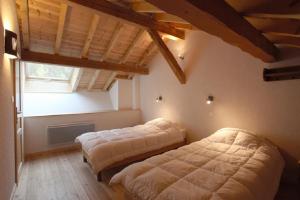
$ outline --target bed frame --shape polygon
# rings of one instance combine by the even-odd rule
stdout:
[[[89,164],[93,170],[96,175],[97,175],[97,179],[99,182],[102,181],[102,172],[105,170],[111,169],[113,168],[122,166],[130,164],[136,162],[141,161],[153,156],[158,155],[171,150],[176,149],[186,144],[186,138],[185,140],[179,143],[176,143],[162,148],[144,153],[139,155],[133,156],[123,160],[113,163],[113,164],[106,167],[101,171],[99,172],[95,171],[90,163],[91,163],[87,153],[82,149],[83,157],[83,162],[85,162]]]

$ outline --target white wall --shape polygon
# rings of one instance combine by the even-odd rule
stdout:
[[[130,80],[125,80],[121,79],[117,81],[119,85],[119,110],[128,109],[132,109],[132,81]]]
[[[117,81],[115,81],[109,91],[109,93],[112,104],[114,110],[118,110],[119,106],[117,105],[119,105],[118,100],[119,102],[118,93],[118,85]]]
[[[20,37],[19,30],[18,22],[16,14],[16,4],[14,0],[0,0],[0,128],[0,159],[1,157],[0,166],[0,199],[5,200],[9,199],[11,195],[15,181],[15,163],[14,140],[14,105],[12,101],[12,96],[14,95],[13,82],[13,63],[4,52],[4,30],[7,29],[13,31],[18,34],[18,38]],[[18,47],[20,44],[18,41]]]
[[[136,91],[138,82],[135,83],[135,85],[133,85],[132,81],[133,80],[126,80],[120,79],[115,81],[109,92],[110,98],[111,99],[114,110],[120,110],[133,109],[133,87],[134,86],[134,90]],[[134,108],[135,109],[137,109],[136,105]]]
[[[108,92],[104,92],[96,91],[92,92],[84,91],[80,91],[75,93],[24,93],[24,116],[35,116],[52,115],[63,114],[86,113],[113,110],[113,106]]]
[[[99,131],[102,130],[118,128],[132,126],[136,125],[140,123],[140,110],[125,110],[123,111],[118,111],[104,112],[84,114],[80,114],[48,116],[25,117],[24,122],[24,127],[25,135],[24,133],[25,150],[25,154],[44,151],[55,148],[64,146],[63,145],[57,146],[58,145],[52,146],[47,144],[47,126],[52,125],[57,125],[79,123],[83,122],[94,123],[95,125],[95,129]]]
[[[237,127],[254,131],[263,136],[267,137],[282,149],[283,154],[288,161],[295,164],[295,161],[300,159],[300,80],[296,80],[275,82],[264,82],[262,76],[263,68],[268,65],[235,47],[228,44],[217,38],[199,31],[188,34],[185,41],[179,41],[171,42],[170,47],[175,55],[183,54],[186,58],[178,63],[182,65],[187,76],[187,83],[184,85],[180,84],[164,59],[159,54],[150,64],[150,76],[140,76],[141,107],[143,120],[147,121],[157,117],[165,117],[183,124],[188,130],[188,137],[190,141],[198,140],[206,136],[223,127]],[[215,102],[211,105],[206,105],[205,100],[209,94],[215,96]],[[298,57],[289,62],[300,65],[299,52],[297,52]],[[155,98],[161,94],[164,100],[160,103],[156,103]],[[282,63],[275,63],[276,67],[282,65]]]

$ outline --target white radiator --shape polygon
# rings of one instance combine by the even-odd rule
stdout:
[[[50,145],[59,144],[70,143],[74,142],[75,138],[80,135],[87,132],[91,132],[95,131],[95,125],[90,123],[77,123],[75,124],[70,124],[60,125],[48,126],[47,129],[48,144]]]

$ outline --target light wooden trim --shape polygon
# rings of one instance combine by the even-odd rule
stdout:
[[[96,14],[94,14],[90,27],[88,33],[88,35],[85,42],[81,55],[83,57],[87,57],[89,48],[95,33],[99,22],[100,17]]]
[[[59,20],[58,24],[58,28],[56,38],[54,51],[57,55],[59,52],[60,48],[62,41],[62,40],[64,29],[66,18],[67,13],[68,9],[68,5],[63,3],[61,5]]]
[[[300,20],[300,12],[297,14],[279,14],[263,13],[245,13],[244,16],[247,17],[265,18],[270,19],[291,19]]]
[[[165,12],[161,10],[149,3],[145,2],[134,2],[131,4],[131,8],[137,12],[146,13],[163,13]]]
[[[164,13],[158,13],[154,15],[154,17],[157,21],[166,22],[180,23],[183,24],[189,24],[189,23],[182,19],[176,16],[170,14]]]
[[[131,9],[126,8],[105,0],[68,0],[70,6],[77,6],[73,3],[81,5],[85,7],[90,8],[101,13],[101,12],[121,19],[134,24],[141,26],[145,28],[151,28],[161,32],[169,34],[179,38],[184,39],[185,35],[184,31],[175,28],[165,23],[155,21],[152,17],[138,13],[134,11]]]
[[[23,49],[29,49],[30,47],[30,39],[29,22],[29,15],[28,0],[21,0],[20,12],[21,16],[21,22],[22,31]]]
[[[22,60],[25,61],[36,62],[53,64],[62,65],[73,67],[92,68],[97,69],[101,69],[115,71],[119,71],[132,73],[145,74],[149,74],[149,70],[146,68],[136,68],[136,67],[123,64],[112,63],[104,61],[96,61],[82,58],[70,57],[65,56],[57,55],[42,53],[27,51],[22,51]]]
[[[103,88],[104,91],[107,91],[112,83],[115,79],[115,78],[117,75],[117,73],[116,72],[112,72],[112,73],[108,79],[107,80]]]
[[[117,41],[120,34],[122,30],[123,26],[123,24],[119,22],[117,23],[119,24],[117,24],[112,36],[110,40],[106,50],[105,52],[102,56],[101,60],[105,60],[108,56],[111,51],[111,50],[114,46]]]
[[[184,73],[174,57],[164,42],[161,38],[158,32],[154,30],[149,29],[148,32],[151,37],[156,45],[157,45],[160,51],[168,63],[171,69],[174,73],[182,85],[186,83],[186,78]]]
[[[101,70],[96,70],[96,71],[90,81],[88,85],[88,88],[86,89],[91,90],[92,89],[101,72]]]
[[[70,146],[64,147],[59,147],[57,148],[44,151],[37,152],[31,153],[26,154],[25,157],[25,161],[31,160],[41,157],[48,156],[54,153],[68,152],[71,151],[77,151],[81,149],[81,145],[79,144],[75,144]]]
[[[145,0],[148,2],[170,14],[175,15],[190,23],[196,27],[208,33],[216,36],[231,44],[236,46],[256,57],[266,62],[270,62],[275,61],[279,52],[277,48],[254,27],[235,10],[224,1],[216,0],[200,0],[196,1],[192,0]]]
[[[139,42],[143,35],[145,31],[141,29],[141,30],[138,31],[137,35],[136,35],[134,40],[130,45],[126,51],[124,55],[120,61],[119,63],[125,63],[133,50],[137,43]]]
[[[82,76],[84,71],[82,68],[77,68],[79,69],[75,69],[74,74],[75,72],[74,78],[75,80],[72,85],[72,92],[76,92],[80,82]]]
[[[156,46],[154,42],[152,41],[147,48],[144,53],[138,64],[140,66],[142,66],[146,60],[149,56],[156,48]]]

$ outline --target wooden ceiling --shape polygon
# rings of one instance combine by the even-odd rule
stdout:
[[[181,83],[186,83],[184,74],[162,41],[161,36],[166,41],[165,34],[176,36],[184,39],[184,31],[200,29],[217,36],[251,54],[267,62],[276,61],[278,50],[281,46],[289,46],[295,48],[300,48],[300,0],[228,0],[224,1],[218,0],[145,0],[84,0],[16,0],[22,36],[22,47],[27,50],[49,54],[55,54],[67,57],[73,57],[97,61],[100,67],[106,65],[113,68],[91,69],[86,69],[82,67],[78,77],[79,81],[78,88],[95,89],[107,89],[116,78],[130,78],[134,73],[140,73],[131,69],[144,67],[159,49],[168,62],[171,68]],[[158,35],[157,31],[163,34]]]

